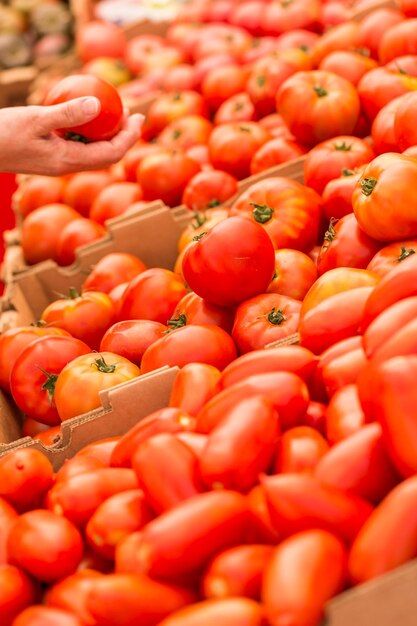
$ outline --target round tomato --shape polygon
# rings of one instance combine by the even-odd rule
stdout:
[[[417,19],[409,19],[400,22],[387,30],[382,38],[378,47],[378,54],[380,62],[384,64],[396,58],[406,55],[415,55],[417,52]]]
[[[271,138],[269,132],[257,122],[244,122],[242,123],[233,123],[218,125],[212,132],[208,142],[209,154],[210,161],[214,167],[225,171],[239,179],[250,176],[250,163],[252,158],[259,148]]]
[[[417,252],[417,239],[391,243],[377,252],[368,265],[367,269],[382,278],[384,276],[393,269],[398,266],[398,264]]]
[[[233,176],[220,170],[213,169],[197,173],[189,182],[184,191],[181,202],[194,211],[203,211],[221,205],[227,200],[236,194],[238,187],[238,180]]]
[[[54,131],[67,139],[78,141],[94,141],[109,140],[119,132],[123,121],[123,105],[117,90],[109,83],[91,75],[79,75],[68,76],[57,83],[48,94],[45,100],[44,105],[54,105],[66,102],[72,99],[87,96],[94,96],[100,101],[101,109],[98,115],[91,121],[80,125]]]
[[[219,223],[187,248],[183,261],[183,272],[186,282],[193,291],[209,302],[221,306],[233,306],[252,296],[265,292],[272,278],[274,271],[274,251],[272,241],[264,230],[259,224],[237,217],[231,217]],[[222,253],[225,249],[229,252],[226,256]]]
[[[342,170],[341,177],[332,179],[325,187],[322,194],[322,211],[323,215],[329,222],[332,218],[339,219],[353,212],[352,199],[353,192],[360,177],[360,172],[355,172],[351,170]]]
[[[213,111],[217,111],[221,105],[231,97],[244,91],[247,78],[247,72],[244,67],[235,65],[225,65],[210,70],[206,75],[202,82],[201,91],[204,98],[209,107]]]
[[[268,288],[268,293],[274,293],[283,295],[301,301],[317,278],[317,270],[316,265],[312,259],[301,251],[284,248],[275,251],[275,274]]]
[[[76,45],[78,53],[84,63],[99,57],[104,57],[120,59],[124,57],[126,45],[126,41],[124,31],[114,24],[106,21],[93,20],[81,25],[77,30]]]
[[[302,156],[306,153],[306,149],[295,141],[282,137],[275,137],[275,138],[267,142],[256,152],[251,161],[250,169],[252,175],[284,163],[298,158]]]
[[[287,31],[298,29],[315,30],[319,22],[320,16],[320,3],[316,0],[295,0],[291,3],[273,2],[264,7],[262,14],[262,26],[265,34],[277,36]]]
[[[394,25],[404,20],[404,15],[395,7],[384,7],[380,8],[376,8],[368,13],[359,23],[358,34],[358,40],[357,44],[362,48],[368,49],[372,58],[378,59],[378,50],[379,44],[384,34]]]
[[[182,195],[188,183],[200,170],[200,165],[195,161],[182,152],[170,151],[166,150],[146,156],[142,159],[139,165],[137,174],[139,183],[142,189],[145,200],[161,200],[169,206],[173,207],[181,203]]]
[[[0,458],[0,496],[4,498],[13,505],[17,511],[22,512],[40,506],[47,491],[53,484],[53,469],[49,460],[40,452],[33,448],[24,448],[14,450]]]
[[[154,342],[161,337],[168,327],[156,321],[146,320],[126,320],[116,323],[107,330],[102,339],[100,345],[100,351],[112,352],[125,358],[134,363],[139,367],[145,350]]]
[[[142,137],[146,139],[151,139],[156,136],[172,121],[182,118],[187,115],[198,115],[207,116],[207,108],[202,95],[194,91],[190,90],[180,91],[176,90],[175,92],[163,94],[154,101],[149,108],[142,130]]]
[[[172,150],[181,150],[186,151],[193,146],[198,145],[206,144],[211,133],[213,126],[209,120],[202,116],[194,115],[189,115],[173,121],[167,125],[157,138],[158,144]]]
[[[106,228],[93,220],[86,218],[80,218],[72,221],[64,227],[59,238],[57,247],[56,260],[59,265],[63,266],[70,265],[75,262],[78,248],[104,237],[107,232]]]
[[[195,293],[190,292],[180,300],[175,310],[171,319],[167,321],[167,326],[171,329],[179,328],[188,324],[209,324],[218,326],[230,333],[232,329],[235,313],[234,309],[217,306],[206,301]]]
[[[10,380],[11,391],[16,404],[24,413],[42,423],[53,425],[59,424],[60,420],[54,401],[54,389],[59,374],[66,364],[81,355],[91,353],[91,348],[81,341],[75,338],[67,336],[46,336],[38,339],[29,344],[19,355],[11,371]]]
[[[4,626],[11,626],[15,618],[27,607],[35,603],[38,599],[39,591],[37,586],[33,579],[26,574],[20,569],[12,565],[6,564],[0,564],[0,587],[2,591],[0,598],[0,617],[1,621]]]
[[[325,57],[321,62],[318,69],[322,71],[329,71],[344,78],[356,86],[362,77],[369,71],[377,66],[377,62],[364,54],[358,52],[347,50],[340,50],[332,52]]]
[[[122,160],[122,162],[125,174],[126,180],[130,182],[137,182],[137,171],[139,164],[143,158],[149,154],[160,152],[164,150],[163,146],[161,146],[155,143],[147,143],[140,139],[132,148],[128,150]]]
[[[417,89],[417,77],[404,73],[399,68],[390,69],[387,67],[378,67],[365,75],[358,84],[358,92],[360,99],[362,110],[368,120],[372,122],[383,107],[396,98],[409,92]]]
[[[313,42],[311,53],[312,59],[314,66],[318,66],[324,58],[332,52],[339,50],[351,50],[358,47],[358,40],[359,24],[355,21],[351,20],[343,23],[339,24],[328,30],[315,42]]]
[[[115,287],[120,284],[128,282],[147,269],[140,259],[131,254],[120,252],[114,252],[106,255],[99,259],[84,282],[82,288],[83,291],[98,291],[108,293]]]
[[[131,205],[141,200],[143,196],[142,189],[138,184],[131,182],[115,182],[102,189],[95,199],[90,208],[89,217],[99,223],[104,225],[106,221],[124,214]]]
[[[257,115],[262,118],[275,112],[275,98],[277,91],[284,81],[296,72],[294,65],[281,58],[268,54],[255,63],[247,81],[246,89],[253,104]]]
[[[194,213],[193,217],[181,235],[178,242],[178,249],[179,253],[183,252],[188,245],[197,237],[210,230],[218,223],[229,217],[229,210],[226,208],[219,208],[206,211]]]
[[[246,92],[241,92],[231,97],[223,103],[220,106],[215,115],[214,120],[215,125],[230,123],[254,121],[256,118],[255,109],[253,104]]]
[[[313,473],[320,460],[329,451],[329,446],[324,437],[314,428],[307,426],[299,426],[287,430],[281,437],[278,444],[274,465],[274,473]]]
[[[403,100],[404,96],[400,96],[393,99],[380,109],[372,123],[371,134],[376,154],[382,154],[388,152],[398,152],[399,150],[396,136],[394,128],[394,123],[396,112],[400,104]]]
[[[20,215],[24,217],[36,209],[46,205],[59,203],[63,203],[74,206],[65,199],[66,189],[69,181],[63,178],[58,177],[36,176],[32,176],[19,186],[13,197],[13,201]]]
[[[395,110],[394,117],[394,133],[395,139],[400,150],[403,151],[408,148],[417,145],[417,131],[415,123],[415,110],[417,102],[417,92],[413,92],[404,96],[398,101],[398,105]]]
[[[72,207],[85,217],[88,217],[90,209],[94,201],[101,191],[112,182],[112,178],[110,172],[104,170],[102,171],[80,172],[73,175],[67,183],[64,190],[63,200],[66,204]]]

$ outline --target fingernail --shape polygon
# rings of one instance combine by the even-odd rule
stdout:
[[[91,117],[98,115],[100,108],[100,103],[98,99],[93,97],[84,98],[81,104],[82,110],[85,115]]]

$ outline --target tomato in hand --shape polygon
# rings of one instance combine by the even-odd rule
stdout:
[[[121,356],[135,364],[139,367],[144,353],[147,348],[158,339],[162,337],[164,332],[167,330],[167,326],[155,321],[149,320],[124,320],[116,323],[108,329],[101,340],[100,347],[100,352],[111,352]]]
[[[55,131],[65,138],[77,141],[94,141],[109,140],[119,132],[123,121],[123,105],[117,90],[109,83],[91,75],[70,75],[58,82],[48,94],[45,100],[45,105],[54,105],[66,102],[72,99],[87,96],[95,96],[100,102],[101,110],[93,120],[81,125]]]
[[[33,448],[20,448],[12,451],[0,458],[0,496],[4,498],[19,512],[23,512],[40,506],[46,493],[53,483],[53,469],[49,460],[40,452]]]
[[[219,389],[219,381],[221,374],[219,370],[214,366],[203,363],[190,363],[183,366],[174,380],[168,406],[182,409],[190,415],[196,416],[206,402],[216,394]]]

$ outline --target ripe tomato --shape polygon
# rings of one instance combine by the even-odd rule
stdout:
[[[394,115],[394,134],[397,145],[401,151],[402,151],[417,144],[417,134],[413,117],[417,100],[417,93],[412,92],[399,99]]]
[[[147,143],[140,139],[132,148],[128,150],[122,160],[122,162],[125,174],[126,180],[130,182],[137,182],[137,170],[140,162],[146,155],[156,153],[164,150],[163,147],[154,143]]]
[[[353,192],[361,174],[362,168],[357,172],[350,170],[342,170],[341,177],[333,179],[327,183],[322,193],[322,209],[323,217],[329,221],[333,218],[338,220],[348,214],[353,212],[352,199]]]
[[[132,182],[115,182],[102,189],[95,199],[90,208],[89,217],[99,223],[104,225],[107,220],[118,217],[124,214],[131,205],[138,201],[142,200],[143,195],[141,187],[137,184]]]
[[[68,205],[72,207],[84,217],[88,217],[91,206],[100,192],[112,182],[110,171],[104,170],[102,171],[80,172],[73,175],[66,184],[63,195],[63,201]]]
[[[313,65],[318,66],[325,57],[333,51],[342,50],[351,50],[358,47],[358,40],[359,26],[358,22],[351,20],[335,26],[327,31],[315,42],[313,42],[311,53]]]
[[[308,406],[305,414],[301,421],[301,425],[307,426],[313,428],[318,432],[324,436],[325,434],[325,421],[326,405],[321,402],[315,400],[311,400]]]
[[[102,339],[100,345],[100,351],[105,351],[114,353],[127,359],[139,367],[145,350],[154,342],[161,337],[168,327],[158,322],[149,320],[127,320],[116,323],[107,330]]]
[[[225,626],[233,626],[238,623],[241,626],[262,626],[264,623],[264,612],[260,604],[248,598],[236,597],[235,598],[213,599],[199,602],[184,608],[172,614],[160,622],[158,626],[198,626],[201,624],[212,624],[220,622]]]
[[[47,306],[42,313],[41,318],[46,324],[64,329],[74,337],[86,343],[94,350],[99,348],[100,342],[105,332],[115,322],[115,312],[113,303],[107,294],[96,291],[88,291],[79,295],[74,288],[70,288],[70,297],[56,300]]]
[[[275,275],[268,288],[268,293],[274,293],[289,297],[301,301],[317,278],[317,269],[313,260],[301,251],[284,248],[275,251]]]
[[[417,251],[417,239],[409,240],[391,243],[379,250],[372,259],[368,265],[367,269],[382,278],[395,267]]]
[[[20,354],[11,370],[10,381],[11,391],[16,404],[24,413],[40,422],[52,425],[59,424],[60,422],[54,399],[54,390],[57,379],[64,366],[78,356],[89,353],[91,349],[83,342],[75,338],[67,336],[52,335],[39,338],[27,346]]]
[[[363,337],[363,345],[368,358],[382,360],[396,355],[403,354],[415,353],[415,348],[413,338],[409,325],[411,322],[413,328],[417,313],[417,296],[405,298],[393,304],[383,311],[371,322],[365,331]],[[403,352],[404,347],[403,342],[399,340],[405,332],[408,335],[405,350],[407,351]],[[395,354],[390,354],[393,350]]]
[[[362,77],[371,70],[377,67],[377,62],[364,54],[350,50],[334,51],[327,55],[319,64],[318,69],[322,71],[328,71],[341,76],[356,86]]]
[[[2,591],[0,598],[0,618],[4,626],[11,626],[14,619],[27,607],[37,601],[38,593],[37,584],[22,570],[12,565],[6,564],[0,564],[0,587]]]
[[[240,195],[231,208],[231,214],[244,217],[263,226],[270,236],[275,248],[293,248],[308,252],[316,243],[318,231],[320,212],[320,198],[314,191],[289,178],[278,177],[265,179],[253,184],[244,192]]]
[[[260,125],[267,129],[272,137],[282,137],[282,138],[295,141],[294,137],[286,125],[281,115],[277,113],[273,113],[263,118],[259,121]]]
[[[201,92],[207,104],[211,111],[217,111],[221,105],[231,97],[239,93],[244,92],[247,78],[247,71],[243,66],[234,65],[226,65],[214,68],[209,71],[204,78],[201,85]]]
[[[222,328],[213,325],[191,324],[173,330],[166,334],[148,347],[143,356],[141,364],[141,373],[147,373],[166,365],[182,367],[188,363],[194,362],[205,363],[212,365],[221,370],[236,358],[236,347],[231,337]]]
[[[185,189],[182,198],[182,203],[194,211],[202,211],[213,208],[224,203],[228,199],[235,195],[238,189],[237,185],[238,181],[234,176],[220,170],[213,169],[204,171],[198,173],[190,180]]]
[[[287,430],[281,437],[278,443],[274,464],[274,468],[273,473],[313,473],[321,458],[326,455],[329,449],[329,445],[321,434],[314,428],[307,426],[299,426]]]
[[[6,564],[8,559],[7,550],[7,542],[9,533],[15,522],[18,518],[18,514],[14,508],[2,497],[0,497],[0,581],[2,577],[1,570],[2,566]],[[2,606],[0,601],[0,618],[2,615]]]
[[[359,98],[355,88],[349,81],[330,72],[316,70],[307,72],[300,72],[286,80],[279,90],[276,97],[277,110],[283,117],[290,130],[301,144],[311,147],[320,142],[335,136],[351,134],[359,117],[360,107]]]
[[[74,206],[64,199],[66,191],[69,181],[61,177],[32,176],[19,186],[13,197],[13,200],[19,213],[23,218],[36,209],[49,204],[65,203]]]
[[[180,91],[176,90],[172,93],[161,94],[151,105],[148,111],[142,130],[142,137],[148,140],[155,137],[172,121],[182,118],[187,115],[198,115],[207,116],[207,108],[202,95],[194,91],[190,90]]]
[[[327,439],[331,445],[335,444],[352,436],[363,428],[365,421],[365,415],[361,406],[358,393],[358,389],[356,384],[350,384],[337,390],[330,400],[326,413],[326,433]]]
[[[171,318],[177,304],[187,293],[187,291],[181,278],[168,270],[160,268],[153,268],[143,272],[130,282],[123,295],[119,315],[121,320],[137,319],[158,321],[164,325]]]
[[[320,13],[320,3],[315,0],[308,2],[305,0],[297,0],[289,5],[278,2],[273,2],[264,7],[262,14],[262,25],[264,33],[276,36],[295,28],[299,29],[314,30],[319,21]]]
[[[72,221],[66,225],[62,231],[58,241],[56,256],[57,263],[62,266],[70,265],[75,262],[78,248],[104,237],[107,233],[106,228],[93,220],[86,218],[79,218]]]
[[[248,78],[246,85],[246,89],[253,104],[257,115],[262,118],[275,112],[275,98],[277,91],[286,79],[293,75],[296,71],[294,65],[284,59],[277,57],[272,54],[268,54],[258,60],[254,65]]]
[[[285,338],[293,334],[298,330],[301,302],[279,294],[272,293],[270,294],[262,294],[248,299],[241,303],[237,308],[232,332],[232,336],[240,354],[265,347],[266,345]]]
[[[371,133],[375,151],[377,155],[389,152],[395,152],[399,151],[396,135],[394,129],[394,123],[396,112],[400,104],[403,100],[404,96],[399,96],[389,102],[379,110],[372,123]]]
[[[267,130],[258,123],[249,121],[240,123],[236,122],[225,124],[215,127],[210,136],[208,143],[210,161],[214,168],[223,170],[239,179],[242,179],[250,175],[250,162],[257,150],[272,137]]]
[[[360,346],[348,351],[344,354],[335,357],[321,368],[321,375],[328,396],[332,397],[337,390],[344,387],[349,384],[357,382],[358,378],[367,366],[368,362],[362,346]]]
[[[262,146],[258,150],[253,157],[250,164],[251,174],[253,175],[276,166],[298,158],[302,156],[306,153],[306,149],[295,141],[279,136],[268,141]]]
[[[196,80],[194,67],[190,64],[182,63],[171,68],[167,71],[163,79],[162,87],[165,92],[175,92],[189,90],[194,90],[196,86]]]
[[[139,164],[137,174],[140,185],[143,190],[144,200],[161,200],[169,206],[173,207],[181,203],[182,195],[188,183],[200,170],[200,165],[195,161],[182,152],[166,150],[159,152],[144,157]]]
[[[45,105],[54,105],[66,102],[74,98],[86,96],[93,96],[99,99],[101,107],[100,113],[92,121],[76,126],[55,131],[65,138],[77,141],[94,141],[109,140],[119,132],[123,119],[123,105],[117,90],[109,83],[95,76],[79,74],[68,76],[57,83],[48,94],[45,100]]]
[[[190,292],[179,301],[171,319],[166,322],[169,329],[181,328],[187,324],[208,324],[218,326],[230,334],[233,326],[235,313],[234,309],[230,308],[221,307],[209,303],[195,293]]]
[[[53,483],[53,469],[49,460],[40,452],[33,448],[23,448],[14,450],[0,458],[0,496],[6,499],[18,512],[23,512],[40,506],[46,493]]]
[[[8,546],[9,562],[20,567],[38,580],[49,583],[68,575],[75,571],[82,557],[83,549],[83,543],[81,535],[77,529],[69,520],[50,511],[38,509],[25,513],[17,520],[9,535]]]
[[[83,626],[82,622],[72,612],[60,609],[38,605],[34,605],[25,609],[13,622],[13,626]]]
[[[218,369],[211,365],[200,363],[191,363],[184,366],[176,376],[172,389],[168,406],[180,408],[189,414],[195,416],[199,412],[206,402],[212,398],[217,393],[219,381],[221,373]]]
[[[262,598],[270,624],[278,624],[286,619],[289,623],[307,626],[314,626],[320,622],[324,615],[324,604],[344,589],[347,577],[347,554],[345,545],[332,534],[323,530],[313,529],[298,534],[285,540],[275,549],[264,575]],[[296,580],[297,584],[292,583]]]
[[[122,283],[128,282],[147,269],[142,261],[132,254],[120,252],[114,253],[110,253],[99,259],[84,282],[82,287],[83,291],[100,291],[108,294],[113,288]]]
[[[119,27],[112,23],[105,21],[93,20],[81,25],[76,34],[77,35],[76,42],[77,51],[84,63],[96,58],[106,56],[104,57],[120,59],[125,55],[126,41],[124,31]]]
[[[170,150],[181,150],[186,151],[190,148],[196,145],[206,144],[211,133],[213,126],[210,121],[200,115],[189,115],[170,122],[157,137],[158,144]]]
[[[101,402],[99,394],[101,390],[110,388],[120,383],[136,377],[140,375],[140,370],[136,365],[119,355],[109,352],[103,352],[99,354],[92,353],[83,355],[74,359],[63,368],[56,383],[54,395],[55,403],[61,421],[86,413],[101,406]]]
[[[253,104],[246,92],[241,92],[229,98],[221,104],[215,115],[214,120],[215,125],[230,123],[254,121],[256,117],[255,109]]]
[[[220,208],[219,208],[201,212],[196,212],[181,235],[178,242],[178,249],[179,253],[183,252],[188,245],[194,240],[194,238],[207,232],[215,225],[229,216],[229,210],[226,208]]]
[[[62,231],[69,223],[80,217],[80,214],[70,207],[63,204],[51,204],[40,207],[31,212],[25,219],[22,226],[21,242],[23,253],[25,260],[28,264],[34,264],[49,259],[56,259],[59,241]]]
[[[414,55],[417,51],[417,19],[407,19],[393,26],[387,30],[382,38],[378,47],[378,55],[380,62],[384,64],[396,58],[406,55]]]
[[[341,176],[344,170],[352,170],[361,165],[369,163],[375,157],[375,153],[367,142],[356,137],[346,136],[339,136],[325,141],[315,146],[307,155],[304,162],[304,176],[305,184],[321,194],[328,183],[332,180]]]
[[[381,7],[370,12],[359,22],[358,35],[358,45],[362,48],[368,49],[372,58],[378,59],[378,50],[379,44],[384,34],[394,25],[404,20],[404,15],[396,7]]]
[[[417,216],[413,210],[414,206],[417,206],[417,192],[412,182],[417,174],[417,163],[415,159],[401,155],[387,153],[377,157],[367,167],[363,173],[356,187],[352,198],[355,215],[361,228],[370,236],[378,240],[387,242],[409,238],[417,235]],[[395,192],[392,186],[395,180]],[[401,202],[397,201],[401,196]]]
[[[358,84],[358,92],[360,99],[362,109],[368,120],[372,122],[376,117],[379,111],[390,102],[400,96],[409,92],[417,89],[417,77],[401,72],[398,68],[392,69],[385,67],[378,67],[365,75]]]
[[[91,569],[87,569],[75,573],[56,583],[46,592],[45,603],[47,606],[69,611],[78,617],[82,623],[91,626],[94,622],[92,615],[87,609],[86,605],[88,595],[93,586],[94,580],[102,575],[98,572]]]

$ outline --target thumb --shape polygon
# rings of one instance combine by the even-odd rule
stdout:
[[[68,128],[86,123],[96,117],[99,113],[101,109],[101,103],[96,97],[84,97],[77,98],[61,104],[43,107],[43,114],[45,130],[50,131],[61,128]]]

